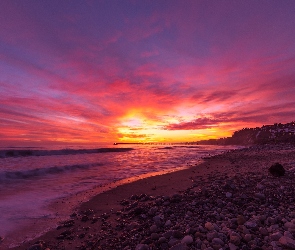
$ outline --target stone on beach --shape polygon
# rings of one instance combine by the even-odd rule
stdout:
[[[205,226],[206,229],[210,231],[214,230],[214,227],[212,223],[210,222],[206,222],[204,226]]]
[[[283,236],[279,239],[279,243],[283,246],[288,248],[289,249],[295,249],[295,240],[292,239],[285,236]]]
[[[274,241],[279,241],[279,239],[283,236],[280,232],[276,232],[270,235],[270,239]]]
[[[226,198],[231,198],[232,197],[232,193],[230,192],[226,192]]]
[[[285,175],[285,170],[283,166],[279,163],[276,163],[269,168],[269,172],[274,176],[279,177]]]
[[[151,235],[151,239],[154,240],[158,240],[159,239],[159,235],[156,233],[152,233]]]
[[[146,244],[138,244],[135,249],[136,250],[149,250],[149,246]]]
[[[179,243],[175,245],[170,248],[170,250],[188,250],[188,248],[186,244],[184,243]]]
[[[181,243],[184,243],[188,245],[192,243],[193,243],[193,239],[190,235],[186,235],[181,241]]]
[[[43,245],[41,244],[36,244],[32,245],[32,246],[27,249],[29,250],[42,250],[43,249]]]
[[[237,218],[237,224],[240,225],[244,225],[244,224],[246,221],[245,217],[242,215],[238,215]]]

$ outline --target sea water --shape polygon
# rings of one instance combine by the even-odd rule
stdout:
[[[29,148],[10,148],[0,149],[0,235],[5,240],[0,244],[0,248],[4,246],[14,246],[22,241],[33,238],[55,226],[58,221],[69,215],[71,211],[81,202],[91,198],[91,194],[85,195],[79,195],[100,186],[120,180],[149,173],[172,171],[198,164],[203,157],[218,154],[238,147],[232,146],[174,145],[160,145],[132,144],[123,145],[110,145],[99,148],[90,148],[84,149],[72,147],[67,149]],[[73,196],[77,198],[71,200],[71,206],[51,206]],[[30,225],[34,224],[33,230]]]

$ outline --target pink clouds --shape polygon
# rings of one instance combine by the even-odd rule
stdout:
[[[2,69],[0,77],[1,130],[3,139],[53,140],[60,137],[65,140],[106,141],[113,141],[119,138],[128,138],[136,140],[153,139],[156,134],[192,130],[208,130],[216,128],[230,130],[250,125],[259,125],[263,123],[286,122],[294,119],[295,76],[293,72],[295,60],[295,49],[292,42],[295,38],[293,30],[295,23],[293,12],[295,5],[287,1],[281,4],[270,2],[265,5],[254,1],[250,3],[233,1],[212,3],[205,1],[187,1],[185,5],[181,1],[157,2],[95,2],[81,6],[76,2],[69,6],[65,2],[60,5],[55,2],[35,4],[29,0],[27,4],[21,4],[6,2],[0,12],[2,28],[0,35],[0,65]],[[124,126],[124,121],[132,116],[144,120],[143,126]]]

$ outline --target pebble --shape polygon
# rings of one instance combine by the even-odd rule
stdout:
[[[295,228],[295,224],[294,224],[291,222],[286,222],[284,225],[285,228],[290,229],[288,228],[293,229]]]
[[[181,242],[179,241],[181,240],[172,237],[172,239],[171,237],[168,243],[168,244],[170,247],[175,245]]]
[[[279,239],[283,236],[280,232],[276,232],[270,235],[270,239],[273,241],[279,241]]]
[[[282,236],[279,240],[279,242],[281,245],[290,249],[295,249],[295,240],[292,239],[285,236]]]
[[[237,224],[239,225],[243,225],[246,221],[245,217],[242,215],[238,215],[237,218]]]
[[[156,233],[152,233],[151,235],[151,239],[154,240],[158,240],[159,239],[159,235]]]
[[[263,227],[259,228],[259,232],[262,234],[260,235],[267,236],[269,235],[269,233],[266,228],[261,228]]]
[[[238,247],[231,243],[228,244],[230,250],[237,250],[238,248]]]
[[[255,197],[262,200],[265,199],[265,195],[262,193],[255,193],[254,196]]]
[[[260,183],[258,183],[256,187],[260,190],[263,190],[264,189],[264,185],[263,185]]]
[[[149,246],[146,244],[138,244],[135,249],[136,250],[149,250]]]
[[[173,237],[178,238],[179,239],[183,237],[183,236],[182,232],[178,230],[174,230],[173,233]]]
[[[204,226],[205,226],[206,229],[210,231],[214,230],[214,227],[212,223],[210,222],[206,222]]]
[[[173,235],[173,231],[171,230],[167,231],[162,235],[167,239],[168,239]]]
[[[237,246],[240,245],[241,239],[241,237],[237,235],[230,235],[230,242],[235,245]]]
[[[188,249],[187,245],[183,243],[178,243],[180,244],[177,244],[171,247],[170,250],[188,250]]]
[[[42,244],[36,244],[32,245],[32,246],[27,249],[29,250],[42,250],[43,247]]]
[[[152,225],[150,228],[151,233],[152,232],[156,232],[157,230],[157,226],[156,225]]]
[[[284,237],[285,236],[289,238],[294,239],[293,235],[288,231],[285,231],[284,233]]]
[[[252,229],[257,227],[257,224],[255,222],[251,221],[247,221],[244,225],[248,228]]]
[[[252,238],[252,235],[250,234],[245,234],[244,239],[246,242],[250,242]]]
[[[218,238],[214,238],[212,241],[212,244],[215,245],[219,245],[224,246],[224,242],[222,240]]]
[[[209,232],[209,234],[208,232],[206,236],[208,241],[211,242],[213,239],[218,237],[218,233],[216,232]]]
[[[189,244],[193,243],[193,239],[190,235],[186,235],[181,241],[181,243],[186,243],[184,244],[191,245]]]
[[[166,238],[162,236],[163,237],[160,237],[158,241],[159,243],[163,243],[167,242],[167,239]]]
[[[226,192],[226,198],[231,198],[232,197],[232,193],[228,192]]]
[[[170,227],[172,223],[171,224],[171,220],[167,220],[164,225],[166,227]]]

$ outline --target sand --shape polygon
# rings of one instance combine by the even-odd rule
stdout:
[[[122,185],[115,183],[105,191],[100,193],[81,205],[73,215],[69,216],[69,221],[60,224],[58,228],[53,230],[30,242],[25,242],[15,249],[62,249],[112,249],[112,245],[108,245],[101,235],[105,235],[118,234],[118,239],[123,235],[115,231],[126,230],[127,229],[117,227],[118,222],[124,220],[126,228],[136,235],[136,231],[137,226],[132,227],[133,223],[137,223],[134,218],[138,215],[131,214],[129,222],[125,212],[132,210],[132,202],[135,202],[134,206],[142,205],[141,209],[144,210],[145,202],[150,209],[153,206],[164,207],[165,200],[169,200],[173,202],[172,198],[177,194],[186,195],[189,190],[197,196],[197,190],[202,190],[212,184],[214,180],[224,181],[241,177],[250,176],[263,176],[260,178],[271,178],[267,181],[272,181],[268,168],[274,163],[279,162],[284,166],[287,171],[286,175],[294,169],[295,165],[295,150],[294,146],[288,145],[275,145],[271,146],[265,145],[231,151],[218,156],[204,159],[203,163],[186,169],[166,174],[146,178],[140,177],[137,181],[128,180]],[[130,245],[122,244],[122,248],[114,247],[113,249],[161,249],[172,249],[178,244],[180,248],[174,249],[198,249],[197,244],[203,247],[202,249],[210,249],[213,243],[206,240],[200,245],[203,237],[197,237],[198,232],[188,233],[187,237],[192,237],[193,243],[189,242],[184,243],[182,239],[175,239],[175,244],[166,242],[163,236],[168,229],[157,230],[158,237],[154,234],[154,242],[149,239],[145,241],[141,237],[130,239]],[[143,222],[146,227],[153,224],[153,217],[144,217],[147,222]],[[230,199],[228,192],[225,194],[219,190],[220,194],[225,198]],[[228,242],[224,242],[223,249],[231,249]],[[247,245],[247,241],[241,241],[241,244]],[[147,231],[139,230],[143,234],[147,234]],[[264,246],[271,244],[267,240]],[[67,202],[62,205],[67,207]],[[130,206],[127,210],[126,203]],[[159,238],[164,241],[159,243]],[[185,229],[179,230],[184,233]],[[210,232],[203,232],[205,235]],[[245,237],[244,233],[241,237]]]

